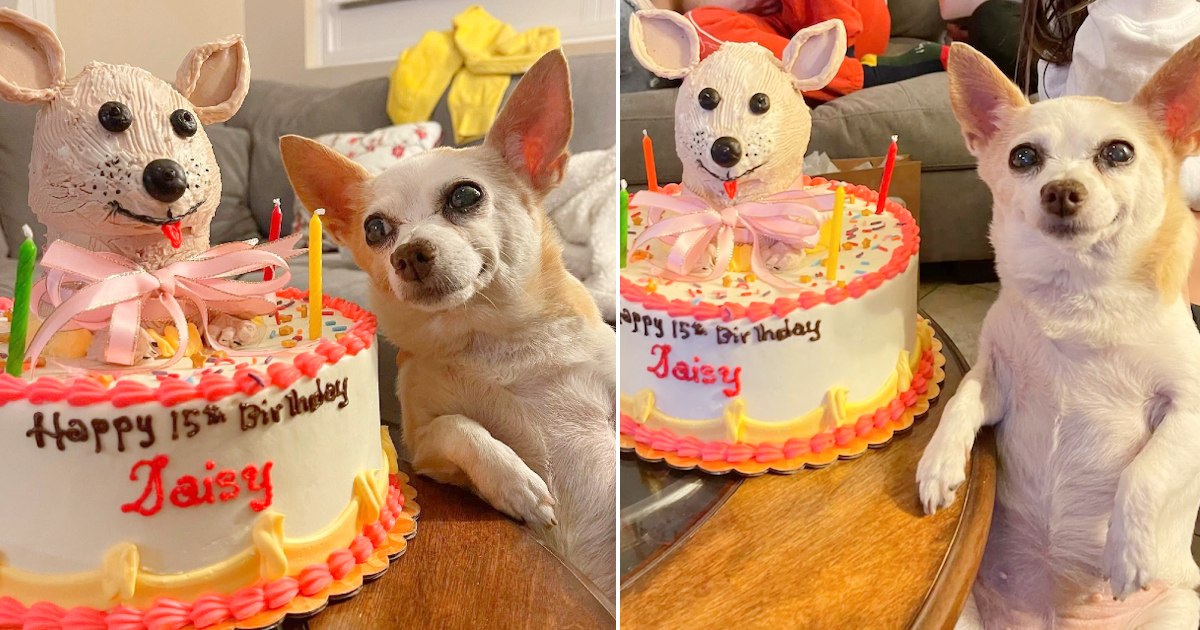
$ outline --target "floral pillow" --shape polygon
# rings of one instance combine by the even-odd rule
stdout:
[[[437,122],[423,122],[385,127],[369,132],[344,132],[327,134],[314,138],[318,141],[366,168],[372,175],[380,173],[406,157],[424,152],[436,147],[440,142],[442,130]],[[293,231],[306,231],[312,215],[297,198],[295,204]],[[337,244],[325,233],[325,251],[337,251]]]

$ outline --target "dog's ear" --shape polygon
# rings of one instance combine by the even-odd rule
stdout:
[[[497,117],[484,143],[498,152],[511,167],[528,181],[537,192],[545,194],[560,181],[567,156],[566,149],[572,131],[573,117],[569,75],[565,58],[560,50],[553,50],[540,58],[522,77]]]
[[[361,225],[357,215],[365,187],[372,178],[365,168],[319,142],[296,135],[286,135],[280,138],[280,151],[287,175],[296,194],[305,207],[311,210],[324,207],[323,226],[338,243],[348,244],[352,235],[361,232]]]
[[[248,51],[240,35],[233,35],[218,41],[197,46],[188,53],[177,71],[174,87],[195,106],[197,115],[203,124],[224,122],[233,116],[241,106],[249,89],[250,68]]]
[[[800,31],[793,36],[783,52],[783,66],[793,77],[793,82],[799,92],[818,90],[829,84],[836,75],[844,60],[847,47],[847,39],[844,24],[840,19],[831,19],[808,27]]]
[[[998,130],[1002,120],[1011,111],[1028,105],[1028,100],[1012,81],[1007,77],[985,56],[966,44],[953,43],[949,54],[947,66],[949,85],[949,93],[952,109],[960,124],[968,150],[974,155],[978,156]]]
[[[689,21],[678,13],[668,10],[654,9],[634,12],[630,18],[628,33],[631,51],[642,66],[657,76],[669,79],[680,79],[687,75],[700,61],[700,42],[698,33]]]
[[[46,103],[56,96],[66,77],[65,55],[61,44],[52,30],[44,24],[8,8],[0,8],[0,99],[19,104]]]
[[[1181,156],[1191,156],[1200,152],[1200,72],[1196,71],[1200,63],[1200,37],[1197,37],[1171,56],[1138,92],[1132,102],[1143,107],[1171,141],[1176,152]]]

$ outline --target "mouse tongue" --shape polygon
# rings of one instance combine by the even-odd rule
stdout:
[[[177,222],[162,225],[161,230],[173,247],[177,249],[181,247],[182,243],[182,237],[180,224]]]
[[[723,182],[725,192],[731,201],[736,196],[737,190],[737,180],[727,180]]]

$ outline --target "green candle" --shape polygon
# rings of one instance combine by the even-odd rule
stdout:
[[[629,194],[627,188],[627,184],[625,180],[621,180],[620,201],[620,268],[626,267],[627,257],[628,225],[628,214]]]
[[[22,373],[26,346],[26,337],[30,312],[30,298],[34,267],[37,254],[37,248],[33,241],[32,230],[25,224],[22,229],[25,239],[19,249],[19,256],[13,304],[6,371],[11,375],[20,377]]]

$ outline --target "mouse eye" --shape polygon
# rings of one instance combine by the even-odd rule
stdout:
[[[718,91],[710,87],[706,87],[699,92],[698,97],[698,101],[701,107],[706,110],[713,110],[720,104],[721,97]]]
[[[1107,166],[1119,166],[1127,164],[1133,160],[1135,155],[1133,147],[1127,142],[1121,140],[1117,140],[1108,143],[1100,149],[1098,156]]]
[[[364,222],[364,233],[366,242],[371,246],[377,246],[386,242],[390,239],[394,231],[394,226],[388,221],[382,217],[377,215],[373,215]]]
[[[122,132],[128,129],[132,123],[132,114],[128,106],[122,103],[114,101],[110,101],[102,104],[98,111],[98,119],[102,127],[111,132],[116,133]]]
[[[198,129],[198,121],[193,113],[184,109],[180,109],[174,111],[169,118],[170,123],[176,134],[184,138],[189,138],[195,135]]]
[[[1015,171],[1021,172],[1029,170],[1040,165],[1042,160],[1039,151],[1031,145],[1024,144],[1016,147],[1010,152],[1009,161],[1010,168]]]
[[[452,190],[447,200],[447,204],[450,209],[459,210],[464,210],[477,204],[482,199],[483,193],[481,189],[477,184],[470,182],[464,182],[456,185]]]
[[[761,93],[756,93],[750,98],[749,105],[750,112],[756,115],[760,115],[766,113],[770,108],[770,100],[767,94]]]

